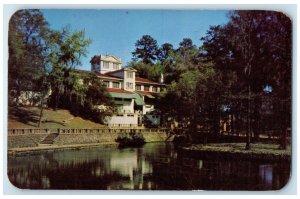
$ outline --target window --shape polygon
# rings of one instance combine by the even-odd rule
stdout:
[[[135,89],[139,91],[141,90],[141,85],[136,85],[136,88]]]
[[[126,88],[129,89],[133,89],[133,83],[126,82]]]
[[[103,81],[104,86],[107,88],[109,88],[109,81]]]
[[[113,88],[119,88],[120,87],[120,83],[118,82],[113,82]]]
[[[108,70],[109,66],[109,62],[103,61],[103,68],[107,68]]]
[[[152,88],[152,92],[157,92],[157,87],[153,86]]]
[[[127,78],[133,78],[133,72],[127,71]]]
[[[148,85],[144,85],[144,91],[149,91],[150,87]]]
[[[115,63],[113,63],[113,69],[117,70],[118,68],[119,70],[119,64]]]

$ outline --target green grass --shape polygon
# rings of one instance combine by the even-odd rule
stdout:
[[[44,114],[42,120],[41,128],[103,128],[104,125],[88,120],[84,119],[80,117],[76,117],[67,110],[59,109],[55,111],[51,109],[44,109]],[[8,114],[8,128],[37,128],[39,117],[40,110],[36,107],[9,107]]]
[[[185,147],[190,150],[211,151],[232,152],[230,153],[239,152],[245,153],[264,154],[291,155],[291,147],[290,145],[284,150],[279,149],[279,145],[277,144],[256,143],[252,143],[251,145],[251,149],[249,150],[245,150],[245,143],[214,143],[216,144],[198,145],[193,145],[190,147]]]

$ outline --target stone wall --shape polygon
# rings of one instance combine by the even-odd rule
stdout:
[[[54,145],[62,146],[65,145],[86,144],[99,143],[115,142],[117,137],[122,134],[128,134],[132,131],[129,129],[123,129],[97,130],[98,129],[92,130],[85,129],[83,130],[78,130],[74,131],[72,130],[60,130],[60,134],[54,139]],[[38,144],[49,134],[45,133],[28,133],[24,134],[9,134],[8,139],[8,149],[12,148],[29,147],[33,147],[38,146]],[[141,133],[145,139],[145,142],[157,142],[172,141],[173,138],[168,138],[166,131],[149,129],[141,129],[136,132]]]
[[[117,139],[118,135],[123,134],[122,132],[111,132],[109,133],[95,133],[75,134],[60,134],[55,140],[54,144],[61,145],[77,144],[94,143],[115,142],[116,138]],[[166,133],[164,132],[154,132],[146,131],[142,133],[142,134],[145,139],[145,142],[162,142],[167,141],[168,137]],[[168,140],[168,141],[172,141],[173,140]]]
[[[59,136],[55,139],[54,144],[59,145],[81,144],[98,143],[110,142],[114,142],[118,135],[118,133],[88,133],[84,134],[59,134]]]
[[[144,132],[143,135],[144,139],[145,137],[145,142],[158,142],[171,141],[173,140],[167,140],[168,136],[167,137],[167,133],[163,132],[164,133],[160,132]]]
[[[8,136],[8,148],[16,148],[29,147],[33,147],[38,146],[38,144],[49,134],[22,134],[18,135],[12,135]]]

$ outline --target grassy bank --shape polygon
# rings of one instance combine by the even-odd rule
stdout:
[[[291,147],[289,146],[286,150],[282,150],[278,149],[278,145],[274,144],[269,144],[259,143],[251,144],[251,150],[245,150],[245,143],[219,143],[217,144],[198,145],[194,145],[187,147],[180,147],[179,153],[187,155],[194,157],[208,159],[230,159],[234,158],[236,160],[263,160],[286,161],[290,161],[291,155]]]
[[[89,120],[84,119],[80,117],[76,117],[67,110],[60,109],[56,110],[50,109],[45,109],[43,114],[42,123],[40,128],[101,128],[105,126]],[[37,128],[39,118],[40,110],[36,107],[9,107],[8,112],[8,128]]]

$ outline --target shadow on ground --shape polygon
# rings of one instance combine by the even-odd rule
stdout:
[[[29,110],[26,110],[21,107],[12,106],[8,108],[8,115],[10,120],[14,120],[19,121],[26,124],[31,126],[36,127],[37,122],[38,124],[39,115],[33,111]]]

